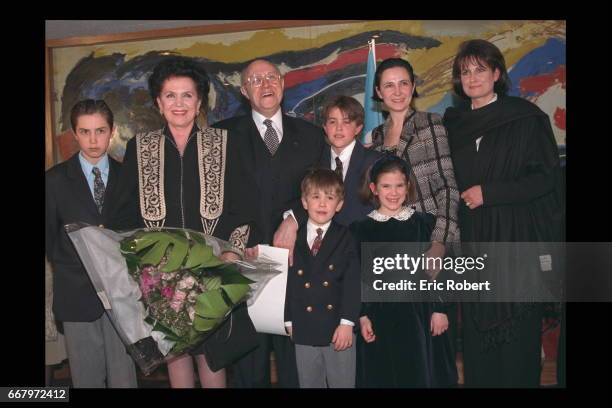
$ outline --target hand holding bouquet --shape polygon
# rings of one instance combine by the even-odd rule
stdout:
[[[145,374],[152,372],[165,358],[180,354],[201,343],[209,333],[227,318],[234,307],[246,299],[253,281],[241,275],[238,264],[225,263],[217,257],[228,243],[196,231],[171,228],[151,231],[143,229],[122,233],[96,227],[70,224],[66,228],[101,299],[119,335],[127,346],[130,353]],[[271,269],[262,269],[262,275],[270,275]]]

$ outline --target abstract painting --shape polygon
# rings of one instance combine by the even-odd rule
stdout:
[[[482,38],[495,43],[504,54],[512,83],[510,94],[531,100],[548,114],[563,158],[565,153],[566,82],[566,21],[467,21],[400,20],[394,21],[370,21],[312,25],[200,35],[51,48],[52,64],[50,102],[53,106],[53,138],[56,144],[54,162],[65,160],[78,149],[70,133],[70,110],[73,104],[84,98],[104,99],[114,112],[117,129],[111,142],[110,154],[121,161],[126,142],[138,132],[161,127],[162,121],[150,98],[147,88],[147,79],[154,66],[162,59],[175,54],[197,58],[205,65],[211,81],[207,122],[211,124],[228,117],[248,112],[248,105],[240,93],[240,71],[254,58],[264,58],[277,65],[285,78],[284,112],[317,123],[321,123],[321,108],[327,97],[339,94],[354,96],[363,103],[368,45],[370,38],[376,38],[376,58],[378,62],[389,57],[405,58],[414,66],[419,97],[416,101],[418,109],[442,113],[457,101],[451,90],[451,65],[459,44],[467,39]]]

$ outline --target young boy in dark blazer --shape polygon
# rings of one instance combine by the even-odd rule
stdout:
[[[307,224],[299,229],[294,254],[294,264],[289,270],[285,306],[285,326],[295,344],[299,383],[301,388],[354,388],[356,364],[354,325],[359,317],[360,305],[360,266],[355,244],[348,229],[331,219],[342,208],[344,192],[340,176],[331,170],[319,168],[311,171],[303,180],[301,186],[302,196],[301,201],[308,214]]]
[[[359,198],[358,193],[362,185],[362,178],[370,166],[380,157],[381,153],[364,148],[360,141],[356,140],[363,127],[364,119],[364,109],[357,100],[349,96],[340,95],[333,98],[326,103],[323,110],[324,129],[329,146],[323,152],[319,165],[335,171],[343,178],[345,195],[343,207],[333,219],[344,226],[348,226],[353,222],[364,218],[374,209],[370,203],[365,203]]]
[[[120,165],[106,153],[114,129],[112,112],[103,100],[86,99],[79,102],[72,108],[71,115],[72,130],[81,150],[67,160],[49,169],[45,174],[46,194],[45,200],[46,212],[45,228],[46,240],[46,253],[54,271],[53,293],[53,311],[57,320],[63,323],[64,333],[73,386],[91,388],[137,387],[135,368],[132,360],[106,314],[103,306],[64,228],[66,224],[77,222],[103,226],[109,216],[109,199],[116,184]]]

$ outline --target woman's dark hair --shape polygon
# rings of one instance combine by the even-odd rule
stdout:
[[[71,126],[73,131],[75,132],[79,116],[86,115],[99,114],[105,118],[110,127],[111,132],[112,131],[114,123],[113,113],[105,102],[104,100],[85,99],[78,102],[72,107],[70,116]]]
[[[499,49],[495,45],[488,41],[480,39],[475,39],[461,43],[457,54],[454,60],[452,70],[452,80],[454,92],[459,96],[467,99],[468,97],[465,93],[461,81],[461,71],[471,62],[481,66],[486,66],[494,72],[498,68],[500,75],[494,86],[494,92],[501,96],[506,95],[510,88],[511,83],[507,71],[504,57]]]
[[[414,183],[411,176],[411,168],[407,162],[394,154],[386,153],[371,165],[369,169],[366,171],[362,186],[359,193],[360,198],[365,202],[369,202],[378,207],[380,204],[378,197],[373,194],[369,186],[372,183],[376,184],[382,174],[398,171],[404,174],[409,185],[407,193],[406,202],[412,201],[415,194]]]
[[[206,110],[208,106],[208,95],[210,86],[207,73],[203,66],[196,60],[191,58],[179,56],[174,56],[165,59],[156,66],[148,79],[148,86],[151,97],[157,106],[157,99],[160,95],[164,82],[171,77],[187,77],[193,80],[195,84],[199,99],[203,102],[201,109]]]
[[[403,59],[399,58],[390,58],[382,61],[378,66],[376,70],[375,75],[373,87],[374,87],[373,92],[372,99],[377,102],[381,102],[382,100],[377,93],[377,88],[380,88],[380,85],[382,74],[385,70],[396,67],[404,68],[408,73],[410,80],[413,85],[413,89],[412,100],[410,104],[411,108],[415,110],[414,102],[414,98],[419,97],[416,87],[414,71],[412,65],[407,61]]]

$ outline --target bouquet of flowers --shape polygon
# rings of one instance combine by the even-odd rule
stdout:
[[[247,268],[251,279],[255,276],[260,285],[276,273],[273,265],[234,263],[225,263],[217,257],[229,244],[223,241],[196,231],[173,228],[150,230],[143,229],[122,233],[92,226],[69,224],[66,228],[101,300],[119,335],[127,346],[129,352],[144,373],[149,374],[167,358],[183,353],[196,346],[230,315],[234,307],[245,300],[254,301],[254,294],[249,285],[255,281],[245,277],[241,272]]]

